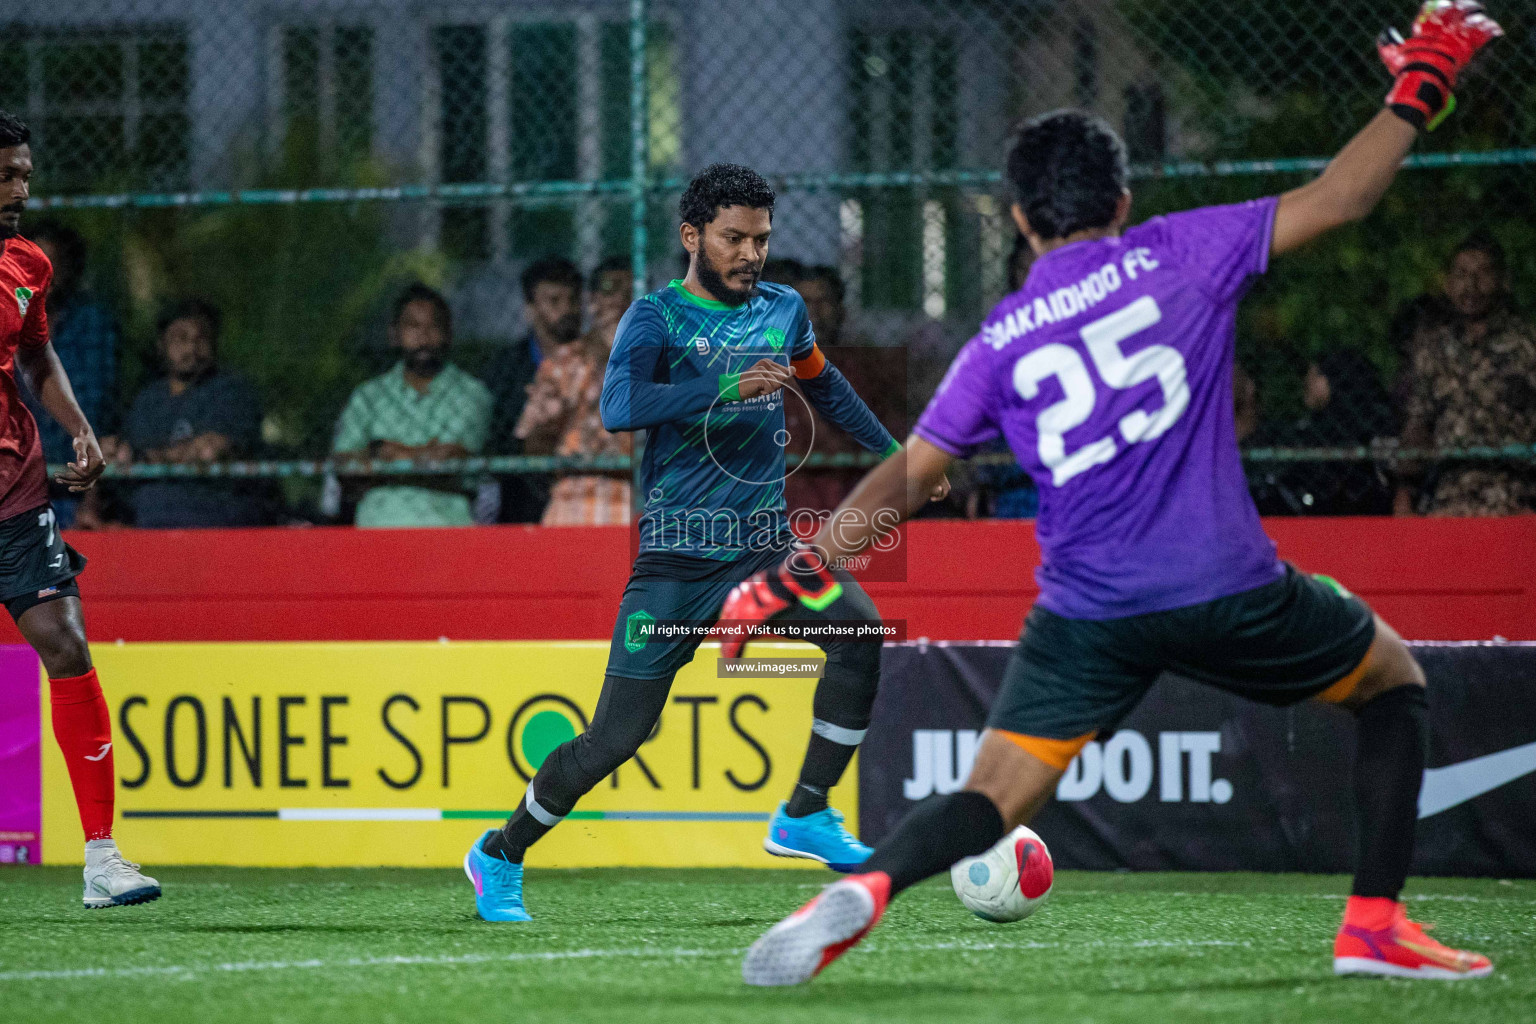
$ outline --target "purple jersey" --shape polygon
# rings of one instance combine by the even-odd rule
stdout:
[[[1276,203],[1273,198],[1155,218],[1117,237],[1066,245],[1037,259],[1022,290],[1004,299],[957,357],[915,428],[918,435],[957,457],[966,458],[1001,435],[1039,487],[1040,605],[1069,618],[1108,619],[1187,606],[1258,587],[1283,573],[1249,494],[1236,442],[1232,388],[1236,308],[1252,277],[1266,270]]]

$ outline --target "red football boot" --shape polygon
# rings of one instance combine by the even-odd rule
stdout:
[[[1405,978],[1449,980],[1484,977],[1492,972],[1491,960],[1479,954],[1449,948],[1426,935],[1422,927],[1408,918],[1403,904],[1394,900],[1351,896],[1347,904],[1344,920],[1336,939],[1334,955],[1335,974],[1366,974]]]
[[[742,966],[743,981],[753,986],[787,986],[805,983],[857,943],[878,923],[889,901],[890,877],[882,871],[849,876],[823,890],[817,897],[764,934],[750,947]]]

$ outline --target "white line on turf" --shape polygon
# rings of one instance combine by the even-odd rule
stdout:
[[[1052,899],[1078,896],[1141,895],[1159,898],[1176,897],[1207,899],[1218,898],[1232,898],[1317,899],[1344,902],[1347,898],[1347,894],[1307,893],[1254,893],[1165,891],[1147,890],[1135,892],[1127,890],[1070,889],[1053,893]],[[1495,898],[1453,894],[1411,894],[1400,897],[1404,902],[1451,902],[1508,904],[1522,902],[1520,897],[1499,897]]]
[[[404,966],[448,966],[620,958],[658,959],[720,958],[741,956],[746,950],[738,948],[717,950],[632,948],[605,950],[590,949],[499,954],[469,954],[446,956],[391,956],[352,958],[341,960],[247,961],[222,963],[49,970],[23,970],[0,972],[0,982],[57,981],[155,976],[184,981],[199,975],[296,970],[340,970],[360,968]],[[866,953],[899,953],[949,951],[975,952],[1054,949],[1244,947],[1250,943],[1218,940],[1140,940],[1125,942],[1098,941],[1082,942],[951,942],[927,944],[868,944]]]
[[[742,950],[650,949],[624,949],[604,950],[583,949],[579,950],[492,954],[468,954],[448,956],[395,956],[352,958],[341,960],[251,961],[185,965],[156,965],[132,967],[18,971],[0,973],[0,982],[146,976],[187,976],[212,973],[236,973],[293,970],[361,968],[383,966],[452,966],[491,963],[541,962],[567,960],[635,957],[663,959],[738,955]]]
[[[903,953],[914,952],[947,951],[983,952],[990,951],[1063,949],[1085,950],[1090,949],[1120,949],[1222,947],[1251,948],[1251,943],[1247,941],[1205,940],[1141,940],[1125,942],[1095,940],[1080,942],[982,942],[959,941],[930,944],[888,946],[869,941],[863,946],[865,952]]]

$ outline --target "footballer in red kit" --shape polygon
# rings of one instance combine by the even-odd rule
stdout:
[[[105,468],[99,444],[77,401],[49,336],[44,304],[53,269],[42,250],[19,235],[33,171],[29,128],[15,117],[0,110],[0,598],[24,638],[36,651],[48,676],[53,732],[65,759],[85,837],[84,906],[89,909],[146,902],[161,896],[160,885],[121,855],[112,836],[115,790],[110,713],[90,658],[76,579],[86,560],[62,540],[48,496],[48,479],[36,421],[19,396],[18,373],[23,375],[40,404],[72,437],[75,457],[55,480],[75,493],[91,489]]]

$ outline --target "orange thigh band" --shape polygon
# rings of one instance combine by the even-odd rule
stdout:
[[[1053,739],[1038,737],[998,729],[993,731],[1013,742],[1027,752],[1049,766],[1064,772],[1072,760],[1093,737],[1095,733],[1088,733],[1074,739]]]
[[[1347,674],[1318,695],[1316,699],[1329,703],[1342,703],[1352,695],[1368,670],[1372,659],[1369,649],[1358,665]]]

